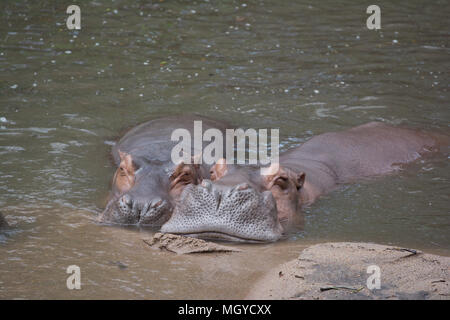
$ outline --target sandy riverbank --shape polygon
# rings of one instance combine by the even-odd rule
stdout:
[[[256,282],[247,295],[247,299],[450,299],[450,257],[427,254],[417,250],[374,244],[341,242],[339,243],[324,243],[311,246],[302,251],[299,257],[281,265],[271,270]],[[374,273],[367,273],[368,267],[374,265],[380,267],[380,289],[368,289],[367,281]],[[373,278],[371,284],[377,284]]]

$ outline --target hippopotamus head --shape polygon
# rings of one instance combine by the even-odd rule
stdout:
[[[276,241],[282,236],[283,230],[282,223],[296,216],[301,201],[299,193],[305,178],[305,173],[296,174],[288,169],[275,164],[262,173],[259,167],[227,165],[222,158],[210,169],[211,180],[203,180],[199,186],[191,185],[184,190],[178,203],[171,217],[162,227],[161,232],[183,234],[206,238],[217,238],[225,240],[257,242],[264,241]]]
[[[132,224],[156,226],[162,225],[171,215],[173,208],[185,186],[191,184],[198,184],[201,180],[203,176],[201,167],[196,164],[185,164],[182,162],[175,165],[167,162],[155,161],[150,161],[143,157],[135,156],[119,151],[120,159],[120,163],[113,177],[112,188],[111,194],[107,206],[103,212],[99,217],[97,221],[118,224]]]

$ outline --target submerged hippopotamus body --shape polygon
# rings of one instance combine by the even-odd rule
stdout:
[[[218,129],[222,132],[226,129],[223,123],[202,117],[196,116],[174,116],[151,120],[135,127],[126,133],[115,145],[112,150],[113,161],[117,167],[112,182],[112,188],[107,206],[98,219],[99,222],[122,224],[132,224],[160,226],[168,219],[181,193],[186,186],[191,184],[196,185],[204,179],[209,177],[209,168],[201,164],[194,164],[194,160],[189,164],[182,162],[174,163],[171,158],[172,149],[179,141],[171,141],[172,132],[177,129],[186,129],[193,135],[194,121],[202,121],[202,128],[206,130],[210,128]],[[192,144],[191,155],[196,156],[201,155],[202,150],[196,150],[196,145]]]
[[[358,179],[388,174],[398,170],[400,166],[416,160],[426,153],[441,150],[448,151],[448,137],[418,130],[394,127],[376,121],[343,131],[326,133],[314,137],[302,145],[281,154],[279,164],[273,164],[263,176],[258,167],[229,165],[222,159],[211,168],[211,179],[202,181],[200,185],[191,185],[185,189],[169,221],[164,224],[160,231],[164,232],[211,238],[240,241],[277,241],[290,225],[300,217],[301,207],[312,203],[320,196],[336,188],[339,184],[352,182]]]

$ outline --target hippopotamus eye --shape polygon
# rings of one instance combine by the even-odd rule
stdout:
[[[180,177],[180,180],[185,180],[190,178],[191,174],[192,173],[188,172],[185,171],[181,173],[179,177]]]
[[[173,188],[180,185],[186,185],[192,183],[192,173],[189,169],[181,171],[178,175],[176,172],[171,175],[170,178],[171,184],[171,188]]]

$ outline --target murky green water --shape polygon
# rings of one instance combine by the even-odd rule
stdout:
[[[244,296],[252,282],[267,269],[296,256],[305,245],[325,241],[368,241],[414,247],[450,256],[449,160],[444,156],[417,163],[404,173],[375,181],[348,186],[323,198],[306,211],[306,227],[286,241],[275,244],[243,247],[245,252],[231,255],[176,256],[147,249],[140,238],[150,235],[150,230],[105,227],[94,224],[92,220],[102,209],[113,169],[108,157],[112,143],[122,130],[157,115],[195,112],[247,127],[281,128],[283,150],[300,143],[313,135],[346,128],[374,120],[438,129],[448,129],[449,121],[450,20],[447,1],[378,1],[382,14],[382,30],[377,32],[366,29],[367,4],[357,1],[184,1],[80,1],[82,31],[67,31],[65,10],[71,1],[4,1],[0,3],[0,208],[13,228],[0,234],[0,298],[239,298]],[[81,266],[82,291],[66,289],[66,267],[73,264]]]

